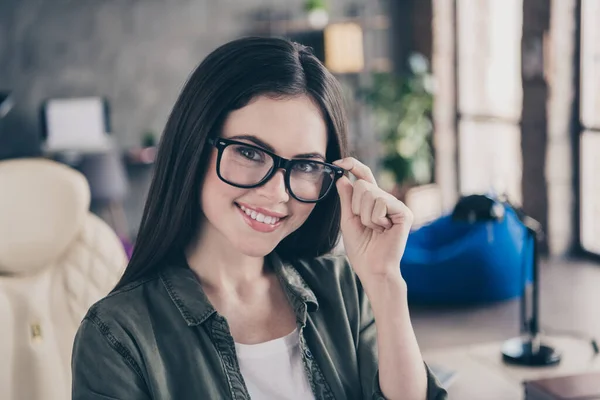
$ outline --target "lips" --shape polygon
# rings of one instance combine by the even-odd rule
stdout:
[[[267,213],[257,211],[257,209],[252,209],[244,205],[236,203],[236,206],[245,222],[254,230],[259,232],[266,233],[273,232],[279,227],[286,216],[278,217],[271,215],[266,215]]]
[[[270,225],[274,225],[279,222],[281,218],[263,213],[259,212],[254,209],[249,208],[239,204],[239,208],[243,211],[252,219],[265,224]]]
[[[252,211],[256,211],[257,213],[261,213],[265,215],[265,216],[269,216],[279,218],[285,218],[287,215],[287,213],[274,211],[265,208],[254,206],[250,204],[239,202],[235,202],[235,204],[239,207],[243,207]]]

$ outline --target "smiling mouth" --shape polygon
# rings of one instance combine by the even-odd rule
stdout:
[[[285,219],[288,216],[282,217],[278,217],[267,215],[239,204],[235,203],[237,207],[241,209],[249,218],[260,223],[267,225],[273,226],[277,225],[280,221]]]

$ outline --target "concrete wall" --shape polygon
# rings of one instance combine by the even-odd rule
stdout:
[[[0,90],[12,90],[17,104],[8,117],[0,122],[0,158],[35,155],[39,154],[40,120],[40,106],[46,98],[97,95],[105,96],[110,103],[112,133],[122,151],[140,144],[144,132],[149,130],[160,134],[177,96],[189,73],[211,51],[226,41],[255,32],[257,16],[268,9],[276,14],[291,17],[303,16],[303,0],[142,0],[99,1],[95,0],[0,0]],[[130,173],[132,193],[125,206],[133,230],[140,220],[150,175],[151,168],[134,168]],[[331,20],[351,13],[353,0],[329,0]],[[382,2],[368,2],[368,12],[378,13]],[[382,41],[367,35],[366,44]],[[372,53],[377,46],[367,45],[365,50]],[[358,12],[365,12],[363,3],[359,3]]]
[[[139,145],[144,131],[161,132],[178,94],[189,73],[210,51],[224,42],[248,33],[252,29],[251,14],[262,6],[260,0],[247,0],[243,2],[201,0],[187,1],[126,0],[122,1],[4,0],[0,2],[0,88],[13,90],[16,106],[4,122],[0,132],[0,158],[37,154],[40,131],[40,106],[46,98],[97,95],[105,96],[110,104],[112,133],[119,147],[124,150]],[[141,217],[152,169],[137,167],[129,171],[131,187],[125,206],[131,230],[135,231]],[[298,2],[290,1],[288,7],[296,8]]]
[[[260,7],[262,2],[257,0],[247,0],[243,2],[202,0],[198,1],[133,1],[85,1],[3,0],[0,9],[0,23],[3,41],[0,47],[0,87],[12,89],[15,93],[17,106],[10,128],[29,137],[36,136],[39,105],[47,97],[102,95],[109,99],[112,112],[112,126],[117,142],[124,148],[138,145],[143,131],[150,129],[160,132],[179,91],[187,76],[206,54],[223,42],[244,34],[251,29],[250,13]],[[289,1],[291,9],[297,2]]]

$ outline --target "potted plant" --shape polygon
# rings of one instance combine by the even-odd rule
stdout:
[[[329,21],[329,13],[328,15],[326,0],[306,0],[304,8],[308,15],[308,19],[309,25],[315,29],[321,29],[325,27]]]
[[[419,54],[413,54],[409,59],[409,72],[401,77],[390,73],[374,73],[370,87],[362,91],[364,100],[373,113],[375,128],[383,144],[382,168],[383,172],[380,178],[383,184],[393,191],[399,198],[403,198],[403,194],[412,187],[431,183],[433,174],[433,154],[431,142],[433,127],[432,118],[433,96],[433,81],[429,69],[429,64],[425,57]]]

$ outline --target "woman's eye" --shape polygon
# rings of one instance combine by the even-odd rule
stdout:
[[[298,163],[295,165],[295,169],[301,172],[308,173],[309,173],[313,172],[318,169],[318,165],[316,163],[306,162],[301,162],[303,163]]]
[[[240,147],[238,151],[243,156],[251,160],[258,161],[262,159],[261,154],[257,151],[251,148]]]

